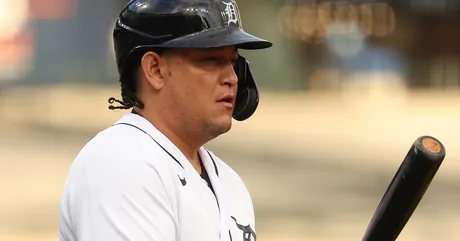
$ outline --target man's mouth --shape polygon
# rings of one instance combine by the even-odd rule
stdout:
[[[220,97],[217,101],[217,102],[221,103],[227,107],[229,108],[233,108],[234,98],[235,100],[235,95],[233,94],[224,94],[224,95]]]

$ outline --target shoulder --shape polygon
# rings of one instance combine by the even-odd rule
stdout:
[[[141,129],[133,128],[123,125],[114,125],[104,130],[103,130],[98,133],[84,145],[78,154],[75,161],[90,159],[94,159],[99,157],[103,157],[103,160],[108,159],[123,159],[128,158],[133,162],[137,160],[145,158],[147,154],[154,155],[156,152],[161,153],[155,148],[151,148],[149,136],[144,133]],[[99,162],[103,161],[99,159],[97,160],[92,160],[92,162]]]
[[[76,233],[85,240],[100,240],[102,235],[112,240],[122,240],[120,230],[140,239],[145,240],[154,236],[156,230],[164,231],[166,236],[174,233],[174,224],[176,217],[174,208],[170,201],[174,195],[174,186],[164,174],[163,156],[145,140],[145,134],[132,128],[126,128],[122,126],[114,126],[100,132],[87,142],[74,160],[68,173],[60,203],[60,221],[64,233]],[[134,219],[144,227],[152,224],[151,220],[158,219],[163,220],[157,224],[159,229],[152,229],[146,233],[131,223]],[[96,226],[98,230],[94,230],[91,226]]]
[[[99,132],[91,139],[84,145],[79,154],[79,155],[86,154],[93,154],[100,153],[104,154],[113,153],[122,154],[127,153],[134,150],[139,151],[143,150],[148,136],[140,129],[134,128],[129,127],[125,125],[113,125]]]
[[[77,155],[73,161],[68,172],[67,179],[64,188],[64,200],[72,200],[72,202],[105,202],[111,202],[110,199],[115,200],[125,197],[133,197],[143,195],[143,192],[157,190],[158,195],[165,192],[171,188],[170,182],[164,174],[168,167],[164,163],[163,157],[159,151],[155,150],[147,150],[146,146],[155,149],[147,145],[143,134],[121,126],[113,126],[98,133],[90,140],[86,144]],[[92,197],[91,199],[83,198],[85,197]]]
[[[131,178],[129,179],[138,178],[143,174],[147,174],[153,172],[159,172],[162,168],[162,157],[161,152],[149,145],[148,136],[141,132],[133,128],[127,128],[120,125],[110,127],[98,133],[83,146],[73,161],[69,171],[69,177],[73,179],[79,179],[86,178],[91,181],[120,179]]]

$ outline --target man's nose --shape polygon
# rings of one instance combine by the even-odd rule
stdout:
[[[236,85],[237,85],[238,81],[238,77],[235,71],[233,64],[232,64],[227,67],[226,68],[226,72],[224,80],[224,85],[229,85],[227,86],[232,87]]]

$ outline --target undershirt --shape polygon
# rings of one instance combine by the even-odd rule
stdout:
[[[204,166],[202,161],[200,159],[201,170],[202,170],[200,175],[202,179],[206,182],[209,188],[210,188],[214,195],[215,195],[214,190],[211,183],[210,179],[206,170]]]

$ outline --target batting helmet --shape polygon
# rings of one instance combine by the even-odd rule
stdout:
[[[130,60],[136,53],[167,48],[210,48],[228,46],[235,46],[240,49],[263,49],[271,47],[272,43],[252,35],[244,31],[242,25],[238,7],[235,0],[131,0],[119,14],[113,34],[116,61],[120,79],[127,78],[126,74]],[[249,118],[256,111],[259,101],[259,94],[256,82],[251,72],[248,61],[240,55],[235,66],[235,72],[238,77],[238,88],[237,97],[233,114],[233,118],[239,121]]]

